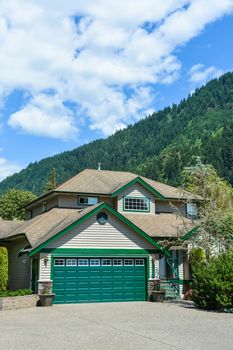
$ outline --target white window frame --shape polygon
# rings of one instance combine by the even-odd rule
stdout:
[[[92,206],[90,205],[95,205],[99,203],[99,197],[91,196],[79,196],[78,199],[78,204],[83,205]],[[81,203],[80,200],[82,198],[84,199],[84,203]]]
[[[92,258],[94,259],[90,259],[90,266],[101,266],[100,263],[100,259],[96,258]]]
[[[191,217],[196,218],[198,213],[197,208],[197,204],[192,202],[191,203],[187,203],[186,205],[186,209],[187,217]]]
[[[148,197],[140,197],[126,196],[124,197],[123,198],[123,209],[124,211],[135,212],[150,212],[150,198]],[[147,208],[146,209],[142,208],[142,205],[140,205],[140,201],[141,202],[144,201],[147,206]],[[130,203],[126,204],[126,200],[132,201],[131,205]],[[132,207],[135,205],[135,208]],[[138,208],[137,206],[138,204]]]
[[[144,266],[145,265],[144,260],[145,259],[135,259],[135,266]]]
[[[113,266],[123,266],[123,259],[121,259],[115,258],[117,259],[113,259]]]
[[[66,260],[66,266],[73,267],[77,266],[77,259],[73,258],[69,258],[67,259]]]
[[[89,260],[88,259],[84,259],[80,258],[82,259],[78,259],[78,266],[85,266],[83,267],[88,266],[89,266]]]
[[[112,262],[111,259],[107,258],[103,258],[105,259],[102,259],[101,264],[103,266],[112,266]],[[110,263],[105,263],[108,262]]]
[[[134,266],[134,259],[128,258],[129,259],[124,259],[124,266]],[[127,263],[130,262],[132,263]]]
[[[54,261],[54,266],[65,266],[65,259],[57,258],[55,258]],[[58,262],[60,263],[57,263]]]

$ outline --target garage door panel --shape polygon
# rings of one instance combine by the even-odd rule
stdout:
[[[104,258],[85,258],[87,266],[79,266],[79,262],[78,258],[64,258],[64,266],[54,266],[53,276],[54,276],[53,288],[56,295],[54,303],[69,303],[102,302],[121,301],[146,300],[146,266],[144,259],[108,258]],[[100,266],[91,266],[91,264],[100,264]],[[142,266],[137,266],[139,259]],[[67,264],[71,265],[71,260],[73,266],[66,266]]]

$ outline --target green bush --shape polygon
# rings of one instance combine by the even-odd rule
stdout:
[[[4,291],[7,289],[8,277],[8,256],[7,249],[3,247],[0,247],[0,291]]]
[[[213,310],[221,310],[233,307],[233,249],[216,257],[207,262],[199,264],[195,269],[193,275],[193,280],[192,287],[193,291],[192,295],[192,299],[198,307],[202,309]]]
[[[0,291],[0,297],[11,297],[20,296],[29,295],[33,293],[34,292],[30,289],[19,289],[21,290],[11,291],[7,290],[3,291]]]
[[[190,253],[189,260],[192,272],[194,270],[195,270],[196,267],[198,267],[198,265],[204,263],[206,259],[205,252],[202,248],[196,247],[194,249],[193,247]]]

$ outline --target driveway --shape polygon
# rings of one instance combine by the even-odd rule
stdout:
[[[153,350],[160,349],[165,350],[178,349],[213,350],[218,349],[233,350],[233,315],[199,311],[178,305],[141,302],[132,302],[130,303],[81,304],[69,305],[55,305],[51,308],[35,308],[0,312],[0,349],[9,350],[33,349],[48,350],[57,349],[68,350],[73,349],[94,350],[127,350],[136,349]]]

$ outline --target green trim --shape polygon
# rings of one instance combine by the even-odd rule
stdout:
[[[75,248],[45,248],[41,250],[41,253],[51,253],[53,257],[54,256],[83,256],[81,257],[88,256],[86,257],[93,256],[127,256],[132,255],[136,256],[141,255],[147,256],[152,253],[156,253],[156,250],[134,249],[103,249]]]
[[[150,197],[140,197],[136,196],[138,197],[130,196],[125,196],[121,199],[123,199],[123,211],[126,212],[137,212],[146,213],[150,212]],[[125,209],[125,198],[132,199],[147,199],[148,201],[149,206],[148,210],[141,210]]]
[[[50,243],[62,236],[77,226],[81,223],[100,211],[104,209],[108,210],[109,212],[123,222],[149,242],[158,249],[164,253],[169,256],[171,256],[172,255],[157,242],[155,241],[148,235],[138,227],[125,217],[121,214],[113,209],[108,204],[103,202],[92,210],[76,221],[44,242],[38,246],[33,249],[29,252],[29,256],[31,256],[35,254],[45,247]]]
[[[184,241],[188,239],[194,234],[198,232],[200,228],[200,225],[199,225],[195,227],[188,232],[183,236],[180,238],[183,242]]]
[[[112,193],[111,197],[115,197],[117,196],[125,190],[131,186],[137,183],[139,183],[154,195],[161,200],[165,200],[167,198],[162,195],[162,194],[157,191],[145,181],[140,177],[136,177],[136,178],[124,185],[120,188],[114,192]]]
[[[167,279],[172,283],[180,284],[181,285],[189,284],[193,281],[191,280],[180,279],[176,279],[174,278],[175,279],[170,278]]]

